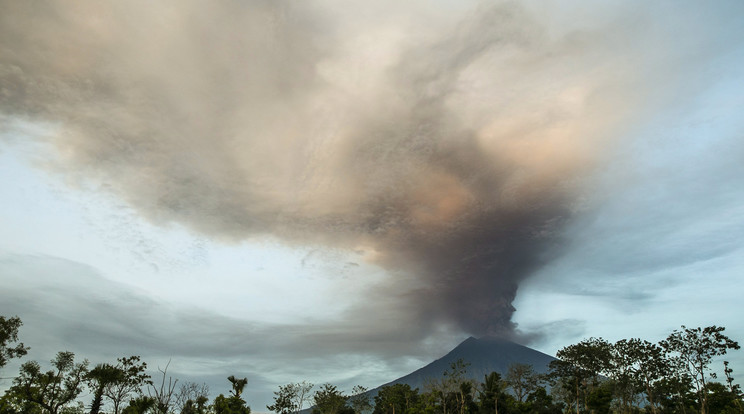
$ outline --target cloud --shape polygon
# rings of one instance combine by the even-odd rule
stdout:
[[[585,178],[606,159],[605,147],[612,147],[620,124],[649,110],[650,85],[667,66],[652,59],[654,51],[630,46],[645,34],[657,35],[651,43],[663,43],[670,33],[656,33],[642,20],[632,31],[623,26],[628,13],[602,27],[547,27],[543,15],[516,3],[486,4],[472,10],[454,9],[446,17],[417,2],[380,9],[368,5],[365,14],[336,11],[333,2],[301,3],[256,1],[209,4],[195,1],[152,4],[148,2],[106,3],[101,2],[51,3],[4,2],[0,26],[0,111],[9,116],[47,122],[59,128],[49,142],[59,156],[49,164],[74,180],[102,182],[150,221],[161,224],[175,222],[226,243],[269,236],[287,243],[364,250],[364,260],[383,266],[395,278],[370,295],[378,304],[365,303],[349,311],[349,322],[373,307],[384,317],[368,336],[393,330],[393,316],[409,315],[422,332],[443,324],[475,334],[512,332],[513,302],[520,282],[560,252],[565,225],[585,209]],[[323,334],[348,333],[351,323],[343,321]]]
[[[275,324],[250,322],[238,317],[231,318],[196,307],[164,301],[135,288],[108,280],[92,267],[68,260],[41,255],[5,255],[0,256],[0,272],[3,276],[4,288],[0,293],[0,315],[19,315],[24,323],[19,337],[32,350],[27,358],[45,363],[61,350],[73,350],[79,359],[87,358],[92,363],[112,361],[121,356],[140,355],[156,376],[156,367],[164,368],[170,360],[169,374],[181,381],[207,382],[214,394],[227,391],[227,375],[248,376],[250,383],[248,394],[251,403],[267,403],[278,384],[306,379],[316,383],[330,381],[348,390],[363,376],[365,386],[375,386],[403,373],[420,367],[429,358],[440,357],[441,347],[426,347],[427,333],[408,326],[392,331],[386,324],[384,334],[369,315],[357,315],[341,325],[326,321],[310,321],[300,324]],[[15,364],[3,369],[6,374],[18,370]]]

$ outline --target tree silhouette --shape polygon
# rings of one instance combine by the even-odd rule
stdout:
[[[0,368],[3,368],[7,364],[10,359],[19,358],[26,355],[30,348],[25,347],[23,343],[18,343],[18,332],[22,322],[18,316],[7,318],[0,316]]]
[[[713,373],[709,373],[708,368],[714,356],[725,355],[729,349],[740,349],[738,343],[732,340],[722,333],[726,329],[723,327],[711,326],[703,328],[688,328],[683,325],[681,330],[674,330],[661,344],[665,351],[679,362],[677,366],[692,378],[698,395],[700,414],[708,414],[707,405],[708,393],[706,392],[708,383],[706,379],[709,375],[713,378],[717,376]]]
[[[94,398],[91,405],[90,414],[98,414],[101,408],[105,388],[110,385],[124,380],[124,372],[115,366],[105,363],[97,365],[87,373],[86,378],[88,385],[93,391]]]
[[[227,378],[232,383],[232,389],[230,392],[233,397],[240,398],[245,386],[247,385],[247,378],[237,379],[232,375]]]
[[[105,386],[103,395],[110,399],[113,405],[113,414],[119,414],[122,404],[126,398],[132,394],[140,394],[142,386],[149,385],[153,385],[149,374],[146,374],[147,364],[141,361],[139,356],[131,356],[129,357],[122,357],[117,359],[118,362],[115,368],[121,372],[121,376],[119,380],[110,383]]]
[[[241,395],[247,383],[247,378],[237,379],[235,376],[231,375],[227,378],[229,380],[232,386],[232,390],[230,392],[230,397],[226,397],[222,394],[218,395],[215,399],[213,407],[216,414],[250,414],[250,408],[241,397]]]
[[[21,367],[19,376],[14,381],[10,391],[26,401],[36,404],[49,414],[58,414],[61,408],[73,401],[80,395],[88,364],[87,359],[76,365],[74,361],[74,353],[67,351],[57,353],[56,357],[52,362],[53,369],[43,373],[39,364],[35,361],[24,363]]]

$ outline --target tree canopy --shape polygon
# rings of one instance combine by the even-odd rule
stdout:
[[[0,368],[5,367],[10,359],[22,357],[26,355],[29,349],[22,342],[18,342],[18,335],[19,329],[22,325],[21,319],[16,316],[7,318],[3,316],[0,316]]]

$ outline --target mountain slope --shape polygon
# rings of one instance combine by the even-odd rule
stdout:
[[[418,388],[420,392],[425,392],[424,386],[429,380],[442,378],[444,372],[449,370],[452,363],[460,359],[469,364],[465,377],[482,383],[485,376],[495,371],[505,375],[509,366],[515,363],[520,363],[532,365],[536,372],[547,372],[547,365],[556,358],[525,346],[506,340],[493,337],[483,337],[478,339],[471,337],[461,343],[446,355],[409,374],[370,390],[365,393],[372,399],[383,386],[401,383],[409,385],[413,388]],[[312,406],[301,411],[300,414],[308,414],[312,412]]]
[[[451,364],[459,359],[470,364],[467,369],[466,377],[481,383],[487,374],[495,371],[504,375],[511,364],[520,363],[532,365],[537,372],[546,372],[548,363],[556,358],[530,348],[506,340],[493,337],[474,338],[470,337],[464,341],[443,357],[409,374],[381,386],[371,391],[374,396],[377,390],[383,386],[399,383],[409,384],[413,388],[419,388],[420,391],[424,392],[424,385],[428,380],[441,378],[444,372],[449,370]]]

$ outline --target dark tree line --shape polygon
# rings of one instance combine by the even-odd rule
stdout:
[[[441,378],[430,379],[421,391],[406,384],[395,384],[382,387],[372,400],[365,392],[355,392],[349,397],[327,383],[315,393],[313,414],[365,413],[378,414],[498,414],[607,413],[630,414],[642,413],[657,414],[679,413],[688,414],[744,414],[744,397],[739,385],[735,383],[729,363],[716,359],[739,347],[738,343],[723,335],[724,327],[688,328],[683,326],[658,343],[635,338],[611,343],[601,338],[590,338],[560,349],[546,373],[539,373],[529,364],[512,364],[504,375],[496,372],[486,375],[481,382],[473,381],[466,376],[468,364],[461,360],[454,362]],[[302,406],[296,404],[286,410],[281,410],[279,402],[293,400],[290,384],[279,388],[275,398],[277,404],[266,407],[279,414],[297,413]],[[713,364],[721,362],[724,375],[720,379]]]
[[[75,361],[75,353],[65,351],[57,353],[46,371],[37,361],[29,361],[22,364],[11,385],[0,398],[0,414],[100,414],[104,412],[112,414],[250,414],[250,408],[241,395],[247,383],[247,378],[227,377],[232,387],[227,396],[219,394],[210,405],[208,385],[204,384],[186,383],[177,388],[178,381],[167,374],[168,365],[163,369],[157,368],[161,378],[156,384],[147,372],[147,364],[138,356],[120,357],[115,362],[98,364],[91,368],[87,360]],[[6,366],[10,359],[24,357],[29,348],[18,341],[18,331],[22,324],[18,317],[6,318],[0,315],[0,369]],[[85,389],[93,398],[87,407],[78,400]]]
[[[634,413],[638,412],[661,413],[692,413],[701,414],[742,413],[742,394],[738,384],[734,384],[731,370],[727,361],[723,361],[726,382],[717,382],[717,373],[713,365],[714,359],[740,348],[738,344],[723,334],[724,327],[687,328],[683,326],[658,343],[653,343],[637,338],[610,343],[601,338],[590,338],[564,348],[557,353],[558,359],[550,364],[550,377],[554,393],[575,413],[595,412],[600,413]]]
[[[601,338],[589,338],[559,350],[547,373],[539,373],[529,364],[512,364],[505,373],[492,372],[477,382],[467,376],[468,363],[462,360],[452,363],[440,378],[431,378],[421,391],[406,384],[395,384],[382,387],[373,397],[364,386],[355,386],[349,395],[328,382],[317,387],[305,381],[283,385],[275,392],[274,403],[265,408],[278,414],[297,414],[307,407],[314,414],[542,414],[564,413],[744,414],[743,394],[727,361],[722,361],[723,375],[719,377],[714,365],[730,350],[740,349],[738,343],[723,335],[724,327],[688,328],[683,326],[657,344],[635,338],[611,343]],[[231,389],[210,401],[207,384],[181,383],[167,374],[168,365],[158,371],[158,379],[154,381],[147,372],[147,364],[137,356],[124,357],[90,367],[88,360],[76,361],[73,352],[64,351],[57,354],[45,370],[36,360],[23,363],[11,386],[0,398],[0,414],[251,414],[251,409],[241,396],[248,382],[247,378],[228,377]],[[7,318],[0,316],[0,370],[12,359],[25,356],[29,348],[18,341],[18,331],[22,324],[18,317]],[[84,389],[90,393],[92,400],[87,406],[78,400]]]

